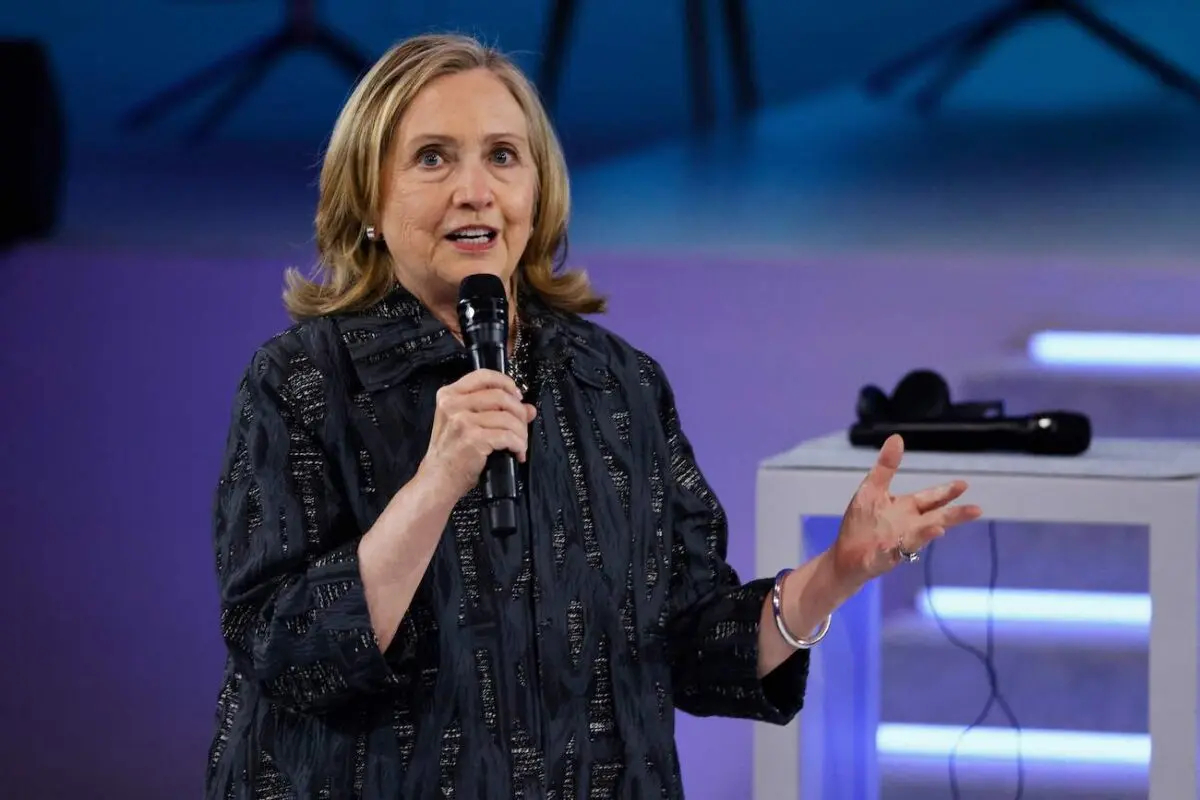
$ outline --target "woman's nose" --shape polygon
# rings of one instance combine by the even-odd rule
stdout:
[[[454,200],[457,205],[467,206],[472,208],[485,207],[491,204],[493,200],[493,193],[491,183],[491,177],[487,169],[481,164],[464,164],[457,177]]]

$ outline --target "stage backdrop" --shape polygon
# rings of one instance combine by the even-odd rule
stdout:
[[[0,34],[38,37],[49,46],[64,91],[74,143],[85,145],[152,144],[176,135],[216,93],[210,90],[146,132],[127,137],[118,126],[124,111],[166,86],[279,29],[285,0],[210,1],[122,0],[95,3],[72,0],[49,0],[41,3],[6,3],[0,11]],[[571,146],[591,152],[687,129],[688,120],[682,0],[579,0],[578,18],[562,86],[559,122]],[[765,101],[775,102],[865,74],[874,64],[911,46],[938,29],[992,4],[989,0],[911,0],[901,5],[883,0],[846,0],[839,2],[752,0],[747,3],[754,34],[755,61]],[[525,68],[536,69],[551,0],[437,0],[342,0],[316,4],[330,24],[374,59],[396,40],[430,29],[473,33],[514,53]],[[326,134],[349,88],[345,77],[320,56],[301,51],[282,60],[231,117],[221,137],[320,141]],[[727,105],[724,43],[718,34],[718,3],[709,3],[714,72]]]

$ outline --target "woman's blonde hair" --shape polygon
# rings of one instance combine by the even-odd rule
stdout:
[[[357,85],[336,121],[322,166],[315,224],[319,277],[313,281],[292,269],[287,272],[284,304],[295,319],[360,310],[380,300],[394,287],[395,279],[387,249],[365,238],[366,227],[375,223],[379,209],[384,161],[399,120],[420,90],[439,77],[481,68],[489,70],[507,86],[527,117],[532,158],[539,175],[531,235],[517,270],[518,289],[532,290],[554,309],[581,314],[602,312],[606,301],[593,291],[585,272],[559,269],[566,247],[566,230],[570,207],[569,182],[562,150],[534,86],[508,57],[472,38],[458,35],[421,35],[393,46]]]

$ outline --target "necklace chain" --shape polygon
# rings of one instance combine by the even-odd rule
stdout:
[[[509,360],[509,374],[520,390],[524,395],[528,390],[524,368],[523,335],[524,328],[519,319],[514,319],[515,332],[511,358]]]

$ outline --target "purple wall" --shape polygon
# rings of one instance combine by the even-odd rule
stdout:
[[[3,780],[7,796],[31,800],[66,797],[179,798],[198,795],[222,659],[209,537],[209,507],[235,381],[254,347],[287,322],[277,303],[283,262],[194,259],[120,253],[101,255],[42,245],[10,254],[0,262],[0,331],[8,345],[0,357],[6,424],[2,434],[5,480],[0,513],[9,550],[3,561],[4,639],[9,645],[4,686]],[[1192,272],[1093,275],[1081,283],[1078,270],[1059,264],[981,264],[987,269],[900,261],[809,264],[691,263],[579,255],[613,300],[609,324],[663,360],[676,387],[685,424],[734,524],[731,560],[748,577],[753,563],[753,480],[758,459],[846,423],[860,381],[890,383],[908,367],[924,363],[949,370],[1002,349],[1015,333],[1053,316],[1102,324],[1127,302],[1167,325],[1187,320],[1197,281]],[[687,785],[697,799],[744,798],[749,788],[750,727],[744,722],[679,718]],[[1036,276],[1042,292],[1030,299],[1021,271]],[[908,315],[914,307],[936,309],[917,327]]]

